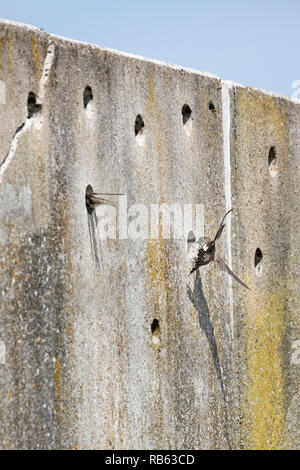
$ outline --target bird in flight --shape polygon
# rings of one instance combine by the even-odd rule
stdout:
[[[201,244],[196,258],[194,262],[194,265],[190,273],[191,274],[199,268],[204,265],[208,264],[214,260],[216,268],[220,271],[224,271],[231,275],[235,280],[248,289],[251,289],[233,273],[224,261],[220,256],[216,255],[216,250],[215,243],[220,237],[225,226],[224,221],[226,217],[232,210],[231,208],[224,216],[222,220],[218,230],[213,240],[208,237],[204,237],[199,240]]]
[[[110,196],[123,195],[119,193],[100,193],[94,192],[91,186],[92,185],[88,185],[86,191],[86,206],[89,213],[93,212],[93,211],[97,205],[104,204],[115,206],[113,203],[101,197],[97,197],[100,196],[106,195]]]

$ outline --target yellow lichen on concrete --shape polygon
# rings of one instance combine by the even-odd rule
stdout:
[[[168,186],[168,180],[167,163],[165,157],[165,149],[163,141],[161,137],[162,136],[155,136],[156,149],[157,155],[157,167],[159,175],[160,197],[160,204],[164,203],[166,198],[162,195],[166,194]]]
[[[265,112],[271,119],[273,125],[276,130],[277,135],[279,136],[281,140],[286,140],[286,107],[281,107],[279,108],[277,103],[272,96],[266,95],[264,100],[265,106]]]
[[[1,69],[3,65],[2,61],[3,63],[3,57],[5,42],[5,37],[1,37],[0,40],[0,69]]]
[[[159,119],[159,110],[157,105],[157,101],[155,97],[155,84],[152,73],[149,73],[147,80],[147,96],[146,101],[147,107],[147,111],[149,115],[149,120],[151,118],[154,135],[156,152],[157,156],[157,168],[159,176],[160,199],[160,203],[164,203],[164,198],[161,194],[166,194],[168,185],[167,158],[166,160],[167,151],[163,139],[161,135],[161,128],[162,124]]]
[[[31,51],[34,64],[35,68],[35,75],[37,82],[40,78],[41,70],[41,59],[39,46],[38,41],[36,35],[33,34],[32,36],[31,45]]]
[[[8,69],[11,73],[13,70],[14,56],[14,31],[10,31],[0,38],[0,70],[5,64],[5,60],[7,60],[7,63]]]
[[[146,276],[147,290],[150,296],[150,301],[154,308],[154,312],[158,320],[163,312],[167,314],[168,308],[167,309],[168,299],[170,294],[169,289],[168,256],[166,248],[166,240],[162,240],[162,230],[161,223],[159,228],[160,232],[159,240],[149,239],[148,246],[146,253]]]
[[[247,350],[247,376],[246,393],[244,403],[246,448],[253,449],[278,449],[285,425],[283,369],[283,362],[281,354],[281,347],[284,331],[286,302],[285,291],[284,287],[277,287],[271,292],[262,292],[256,293],[252,291],[249,302],[256,309],[248,315],[246,328]]]
[[[59,358],[56,359],[55,368],[55,373],[56,391],[57,397],[60,397],[60,391],[61,393],[60,386],[61,386],[60,379],[60,363]]]
[[[7,55],[8,61],[8,70],[11,72],[13,72],[14,68],[14,57],[15,59],[14,52],[14,42],[15,36],[13,31],[11,30],[8,35],[7,46],[8,51]]]
[[[152,73],[149,73],[147,81],[147,110],[150,115],[151,116],[155,110],[155,93],[154,91],[155,87]]]
[[[150,239],[148,245],[146,256],[147,278],[152,285],[158,284],[162,286],[164,281],[166,278],[168,270],[165,248],[165,241],[161,238],[158,240]]]
[[[286,140],[286,108],[278,105],[278,101],[275,101],[273,97],[262,93],[258,91],[245,88],[241,88],[238,92],[238,111],[240,115],[248,116],[247,121],[247,126],[250,123],[253,128],[254,133],[257,132],[258,134],[265,128],[266,122],[271,122],[274,129],[279,140]],[[253,131],[251,134],[253,138]]]
[[[56,358],[55,367],[55,377],[56,397],[57,402],[56,406],[56,409],[59,421],[61,418],[61,410],[60,406],[61,396],[61,374],[60,363],[59,358]]]
[[[160,236],[158,240],[149,240],[146,255],[146,288],[149,296],[148,302],[152,310],[152,317],[151,322],[155,319],[159,321],[159,324],[165,324],[167,329],[167,319],[169,311],[169,299],[170,295],[169,288],[168,257],[166,250],[166,240],[162,240],[160,225]],[[160,368],[156,368],[158,384],[157,394],[152,402],[153,411],[152,424],[152,436],[157,442],[157,447],[160,448],[162,439],[164,434],[163,419],[163,402],[161,389],[164,366],[160,355],[161,343],[160,335],[158,330],[155,338],[152,330],[152,347],[156,360],[160,364]]]

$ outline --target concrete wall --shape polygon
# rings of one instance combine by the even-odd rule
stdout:
[[[300,104],[292,100],[219,80],[214,76],[51,36],[40,30],[4,21],[0,22],[0,152],[0,351],[0,448],[204,449],[237,448],[259,449],[300,448],[299,411],[300,324],[297,297],[299,219],[297,211],[299,200]],[[233,270],[252,288],[248,291],[212,266],[204,267],[196,275],[188,277],[191,264],[184,240],[99,239],[99,216],[86,211],[85,194],[87,184],[100,191],[126,193],[129,204],[181,203],[204,204],[205,234],[213,236],[226,209],[234,207],[219,245],[220,254],[233,266]],[[136,115],[140,114],[144,121],[143,143],[134,133]],[[187,103],[192,111],[190,129],[183,127],[182,106]],[[85,108],[83,97],[86,86],[91,87],[93,98]],[[253,266],[257,247],[263,254],[260,264]],[[150,328],[156,318],[159,329]]]

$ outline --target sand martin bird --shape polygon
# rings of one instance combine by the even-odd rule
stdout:
[[[250,288],[243,282],[233,273],[220,256],[216,255],[216,250],[215,243],[220,237],[225,226],[224,221],[226,217],[232,210],[231,208],[224,216],[222,220],[218,230],[213,240],[208,237],[204,237],[199,239],[200,247],[197,256],[194,261],[194,265],[190,273],[191,274],[199,268],[204,265],[208,264],[214,260],[216,268],[220,271],[224,271],[231,275],[235,280],[248,289]]]
[[[94,207],[98,205],[105,204],[115,206],[115,204],[103,198],[97,196],[104,196],[102,195],[110,196],[123,195],[119,193],[98,193],[93,191],[91,186],[89,184],[86,190],[86,206],[89,213],[90,213],[96,208]]]

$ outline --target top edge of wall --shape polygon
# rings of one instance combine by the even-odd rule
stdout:
[[[285,95],[275,92],[265,90],[258,88],[245,85],[233,81],[221,79],[221,83],[224,87],[224,84],[228,89],[235,88],[241,88],[246,89],[250,91],[257,92],[276,98],[278,98],[286,100],[296,104],[300,104],[300,99],[298,99]]]
[[[47,33],[43,28],[39,28],[29,25],[18,22],[13,21],[0,18],[0,24],[9,25],[17,28],[21,28],[32,31],[44,35],[50,39],[57,40],[73,44],[87,46],[103,51],[107,51],[116,55],[117,55],[155,64],[161,66],[171,68],[175,70],[183,71],[189,73],[200,75],[213,79],[220,80],[218,76],[212,73],[201,71],[194,69],[165,62],[142,56],[135,54],[125,52],[114,49],[101,46],[78,40],[67,38],[63,36]]]
[[[58,35],[47,33],[44,29],[11,20],[0,18],[0,24],[12,26],[16,28],[24,29],[36,32],[47,37],[51,40],[51,38],[73,44],[88,46],[102,51],[106,51],[124,57],[131,58],[145,62],[149,62],[163,67],[167,67],[178,71],[182,71],[188,73],[195,74],[220,81],[222,85],[227,87],[228,89],[237,87],[259,92],[273,97],[287,100],[293,103],[300,104],[300,100],[286,95],[241,84],[233,81],[220,79],[216,74],[203,71],[158,60],[138,55],[117,50],[73,39],[68,38]]]

